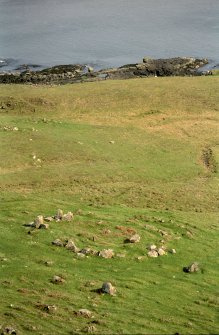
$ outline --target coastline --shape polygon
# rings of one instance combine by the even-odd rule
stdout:
[[[60,65],[47,68],[40,70],[32,70],[32,68],[37,69],[38,65],[23,65],[18,68],[17,71],[11,72],[0,72],[0,83],[5,84],[9,84],[13,83],[17,84],[62,84],[98,81],[111,79],[126,79],[147,77],[190,76],[211,75],[212,71],[208,70],[204,71],[204,67],[209,64],[209,60],[205,58],[181,57],[162,59],[153,59],[145,57],[141,63],[127,64],[119,67],[102,69],[95,71],[90,65],[78,64]]]

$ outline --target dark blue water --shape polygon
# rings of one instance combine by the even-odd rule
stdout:
[[[210,58],[213,66],[219,63],[219,0],[88,0],[0,0],[0,71],[14,69],[21,64],[35,64],[45,67],[58,64],[79,63],[87,63],[98,68],[117,66],[140,61],[145,56],[156,58],[165,58],[177,56],[188,56]]]

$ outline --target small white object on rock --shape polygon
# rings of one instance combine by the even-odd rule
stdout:
[[[104,293],[106,293],[110,295],[115,295],[116,291],[116,288],[114,287],[113,286],[110,282],[104,282],[102,285],[101,291]]]
[[[154,258],[159,256],[157,251],[155,250],[151,250],[147,253],[148,257],[154,257]]]
[[[140,235],[136,234],[135,234],[129,238],[129,242],[132,243],[138,243],[140,240]]]
[[[102,249],[104,250],[100,251],[98,255],[101,257],[106,258],[112,258],[114,255],[114,251],[111,249]]]

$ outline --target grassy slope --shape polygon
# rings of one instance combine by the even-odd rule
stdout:
[[[85,332],[93,320],[97,333],[104,334],[166,334],[178,332],[183,334],[218,333],[219,329],[216,311],[218,304],[216,295],[217,279],[218,199],[218,173],[210,160],[210,166],[206,166],[202,156],[207,147],[212,149],[214,163],[219,161],[219,114],[219,77],[202,77],[198,78],[157,78],[123,81],[111,81],[54,87],[15,86],[11,85],[0,87],[0,141],[0,181],[1,195],[0,210],[1,240],[0,255],[2,270],[0,275],[1,291],[0,324],[11,324],[23,334],[73,334]],[[79,260],[69,251],[53,247],[50,242],[59,237],[73,238],[78,246],[98,249],[112,248],[118,253],[126,253],[126,258],[102,259],[94,256]],[[52,223],[49,230],[30,235],[22,224],[31,221],[37,214],[52,215],[59,208],[76,212],[81,209],[72,223]],[[161,236],[157,228],[169,232],[164,245],[177,249],[177,254],[151,259],[146,257],[146,246],[151,243],[160,244]],[[117,297],[102,296],[93,291],[109,279],[117,288]],[[129,233],[119,230],[117,226],[124,226],[133,229],[141,235],[141,243],[132,245],[122,243]],[[196,260],[201,264],[202,272],[193,275],[183,274],[182,267]],[[73,315],[79,308],[87,308],[93,311],[94,319],[86,319]],[[48,314],[39,309],[37,304],[57,304],[57,314]],[[66,283],[60,286],[53,285],[50,280],[54,274],[62,274],[66,279]],[[3,126],[18,127],[19,131],[4,131]],[[47,260],[54,260],[54,265],[48,268],[42,263]],[[33,154],[43,162],[34,165]],[[139,262],[137,256],[144,256]]]

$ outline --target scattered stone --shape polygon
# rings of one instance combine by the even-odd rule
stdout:
[[[109,258],[108,259],[113,257],[114,255],[114,253],[112,249],[104,249],[101,251],[99,251],[98,256],[105,258]]]
[[[115,144],[115,141],[112,140],[108,142],[111,144]]]
[[[12,327],[10,326],[6,326],[5,328],[1,329],[1,335],[9,334],[13,335],[17,335],[18,334],[16,330]]]
[[[73,220],[73,213],[72,212],[68,212],[68,213],[63,215],[62,217],[62,221],[65,221],[69,222]]]
[[[185,267],[184,266],[183,271],[187,273],[191,273],[198,272],[199,270],[199,266],[197,262],[195,262],[191,264],[187,267]]]
[[[57,310],[57,306],[55,305],[45,305],[43,309],[45,311],[50,314],[54,314]]]
[[[166,254],[165,250],[161,247],[161,249],[160,247],[157,251],[159,256],[162,256]]]
[[[172,254],[176,254],[176,250],[175,249],[171,249],[168,251]]]
[[[158,249],[157,248],[157,246],[153,244],[151,245],[150,245],[146,248],[150,251]]]
[[[85,332],[89,333],[93,333],[97,331],[97,329],[94,325],[90,325],[85,328]]]
[[[44,219],[42,215],[38,215],[40,216],[36,216],[38,217],[34,220],[35,228],[39,229],[40,225],[44,223]]]
[[[138,243],[140,240],[140,235],[136,234],[133,235],[128,239],[130,243]]]
[[[59,276],[55,275],[55,277],[54,275],[51,281],[52,283],[57,284],[61,284],[65,282],[64,278],[63,278]]]
[[[113,285],[109,282],[104,282],[102,286],[101,291],[104,293],[106,293],[110,295],[115,295],[116,291],[116,288],[112,286]]]
[[[63,211],[60,209],[58,209],[57,213],[54,218],[57,220],[61,220],[63,216]]]
[[[78,253],[80,249],[78,248],[72,240],[68,240],[67,245],[66,243],[65,248],[72,251],[76,253]]]
[[[52,217],[44,217],[44,221],[49,222],[51,222],[55,219]]]
[[[57,239],[53,241],[52,244],[56,246],[60,246],[60,247],[64,246],[64,243],[59,239]]]
[[[82,316],[87,318],[91,318],[92,316],[92,312],[87,309],[81,309],[77,312],[76,313],[77,316]]]
[[[148,257],[158,257],[159,255],[157,251],[155,250],[151,250],[147,253]]]
[[[48,229],[49,228],[49,224],[45,223],[41,224],[40,223],[39,229]]]
[[[80,254],[81,253],[85,255],[95,255],[98,253],[96,251],[90,248],[84,248],[80,250]]]

